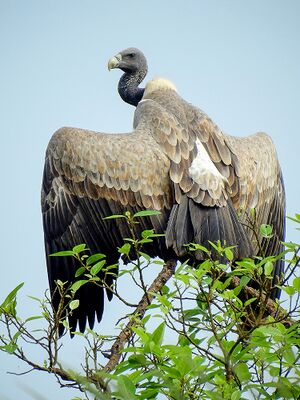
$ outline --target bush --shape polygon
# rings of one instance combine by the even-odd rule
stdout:
[[[12,290],[0,306],[2,331],[1,338],[1,350],[21,359],[33,369],[52,373],[56,376],[60,385],[76,387],[84,393],[84,399],[170,399],[174,400],[213,399],[300,399],[299,321],[300,277],[296,276],[299,265],[299,244],[285,242],[285,251],[278,256],[264,258],[246,259],[234,264],[232,248],[219,243],[211,244],[220,256],[218,261],[213,259],[209,250],[201,246],[193,244],[189,245],[189,252],[200,250],[207,255],[206,262],[191,268],[186,261],[176,266],[173,260],[164,263],[152,260],[143,251],[143,245],[157,236],[152,230],[145,230],[140,238],[133,237],[124,240],[124,244],[119,250],[121,255],[129,257],[132,252],[140,257],[126,266],[120,273],[130,276],[133,285],[137,285],[142,292],[140,301],[131,314],[123,317],[119,325],[119,334],[111,345],[112,337],[88,329],[85,334],[75,333],[85,338],[86,344],[82,370],[80,374],[69,370],[58,362],[61,349],[58,328],[59,324],[63,324],[68,332],[67,320],[60,320],[65,311],[71,313],[79,304],[75,297],[76,291],[88,281],[98,285],[104,285],[97,275],[102,269],[109,269],[102,254],[88,256],[84,244],[54,255],[75,257],[79,264],[76,275],[81,278],[71,286],[63,282],[57,282],[57,288],[68,302],[62,302],[60,312],[53,313],[48,295],[43,299],[32,298],[41,307],[41,314],[22,320],[17,314],[17,295],[23,284]],[[275,302],[270,299],[273,262],[284,255],[286,259],[285,279],[280,283],[284,300]],[[44,354],[45,363],[40,364],[32,361],[22,347],[25,342],[40,347]],[[145,272],[153,262],[162,264],[161,271],[150,285],[146,283]],[[126,218],[132,228],[139,218],[150,213],[145,212],[132,215],[112,216]],[[34,319],[44,319],[46,327],[34,331],[30,326]],[[116,288],[112,289],[119,300],[128,305],[129,301],[121,296]],[[263,226],[261,232],[270,235],[270,227]],[[300,224],[300,215],[295,215],[294,222]],[[111,348],[109,355],[105,349]]]

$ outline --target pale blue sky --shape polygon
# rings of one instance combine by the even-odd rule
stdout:
[[[130,46],[141,48],[148,59],[150,77],[163,76],[172,80],[184,98],[202,109],[228,134],[245,135],[261,130],[268,132],[276,144],[286,184],[288,216],[299,211],[299,159],[300,53],[299,49],[300,31],[300,5],[298,1],[261,0],[241,1],[237,0],[143,1],[136,0],[107,2],[97,1],[34,1],[0,0],[0,98],[2,155],[1,160],[1,237],[2,253],[0,291],[1,298],[21,281],[27,282],[20,300],[21,313],[28,316],[33,310],[25,295],[41,296],[47,286],[47,280],[44,257],[39,198],[44,155],[49,138],[57,128],[66,125],[111,132],[130,131],[134,108],[121,101],[116,90],[120,71],[107,72],[107,60],[118,51]],[[21,386],[27,385],[44,394],[45,399],[69,399],[72,394],[58,388],[48,376],[36,373],[20,377],[5,375],[6,370],[25,371],[21,363],[0,353],[0,398],[29,400],[31,395],[24,393]],[[80,342],[65,340],[64,360],[73,365],[80,359]],[[289,224],[287,239],[298,240],[297,231]],[[104,326],[109,324],[110,309],[108,305],[104,318]]]

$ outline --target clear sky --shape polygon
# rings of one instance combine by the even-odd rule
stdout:
[[[300,1],[254,0],[248,1],[230,0],[150,1],[132,0],[128,1],[72,0],[34,1],[0,0],[0,76],[1,198],[1,265],[0,300],[21,281],[27,282],[20,299],[21,314],[29,316],[34,311],[26,295],[42,296],[47,285],[40,211],[40,187],[45,149],[53,131],[64,125],[110,132],[124,132],[131,129],[134,108],[122,102],[115,90],[121,71],[107,72],[107,60],[122,49],[132,46],[140,48],[148,58],[149,72],[148,77],[163,76],[172,80],[184,98],[205,111],[226,133],[243,136],[261,130],[271,134],[277,148],[286,184],[288,216],[300,211],[299,200],[299,162],[300,50]],[[5,374],[7,370],[18,372],[26,370],[21,363],[0,353],[0,398],[4,400],[19,398],[26,400],[33,398],[24,386],[33,388],[44,396],[39,399],[71,399],[71,394],[57,386],[49,376],[38,373],[17,377]],[[65,340],[64,360],[71,365],[80,361],[80,341]],[[287,239],[299,241],[299,233],[289,224]],[[111,312],[108,305],[104,318],[108,325]]]

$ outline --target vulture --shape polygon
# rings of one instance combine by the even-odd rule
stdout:
[[[104,219],[104,217],[129,211],[133,213],[146,209],[159,210],[159,214],[145,216],[136,227],[137,236],[145,229],[153,229],[157,233],[165,233],[147,245],[145,251],[152,257],[183,259],[188,256],[186,244],[195,243],[207,246],[218,240],[234,247],[234,260],[257,256],[262,249],[265,255],[272,255],[281,253],[285,230],[285,196],[282,175],[275,148],[270,137],[262,132],[246,137],[236,137],[224,134],[204,112],[184,100],[170,81],[160,78],[149,81],[144,88],[138,87],[147,74],[147,62],[143,53],[135,48],[127,48],[111,58],[108,63],[108,69],[119,69],[123,71],[118,86],[118,91],[122,99],[135,107],[132,132],[111,134],[70,127],[62,127],[54,133],[46,150],[41,199],[47,268],[53,307],[57,309],[60,300],[56,287],[56,281],[75,282],[75,273],[79,266],[73,257],[50,257],[52,253],[71,249],[76,245],[85,243],[92,253],[106,253],[108,265],[117,264],[120,256],[118,249],[123,243],[123,237],[130,237],[129,229],[124,219]],[[92,330],[96,318],[100,323],[103,313],[105,298],[112,299],[111,291],[89,282],[80,288],[76,294],[80,305],[66,316],[71,330],[85,331],[87,321]],[[256,235],[248,226],[248,218],[254,208],[257,227],[266,223],[273,227],[273,235],[270,240]],[[278,298],[280,292],[276,285],[283,272],[283,260],[278,260],[274,266],[272,299]],[[114,282],[114,275],[100,271],[99,275],[109,288]],[[199,251],[194,255],[198,262],[204,259],[204,255]]]

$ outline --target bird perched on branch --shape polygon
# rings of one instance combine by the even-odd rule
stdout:
[[[48,257],[52,253],[71,248],[85,242],[92,253],[101,252],[107,254],[107,263],[117,263],[120,255],[116,249],[123,244],[122,238],[130,236],[127,225],[122,219],[108,220],[102,218],[114,214],[121,214],[128,210],[134,213],[146,209],[160,210],[160,215],[145,216],[136,227],[138,235],[142,230],[152,228],[158,233],[165,233],[165,237],[156,238],[147,248],[148,255],[158,256],[165,260],[172,258],[182,259],[186,256],[186,244],[192,242],[207,246],[212,242],[219,240],[235,247],[233,251],[236,260],[257,255],[262,248],[266,256],[280,253],[285,230],[285,197],[282,176],[274,145],[268,134],[260,133],[246,137],[235,137],[224,134],[204,112],[183,100],[171,82],[164,79],[155,79],[147,83],[145,88],[138,87],[147,74],[147,62],[143,53],[135,48],[129,48],[112,57],[108,63],[108,69],[119,69],[124,72],[119,82],[118,91],[124,101],[136,107],[132,132],[120,134],[110,134],[65,126],[54,133],[47,148],[42,187],[42,210],[48,274],[54,309],[58,307],[59,297],[55,291],[55,280],[74,282],[74,273],[78,267],[75,260],[69,257]],[[80,331],[85,331],[87,320],[92,329],[96,315],[99,322],[103,313],[105,289],[88,283],[78,290],[79,307],[68,316],[71,330],[75,330],[78,322]],[[268,240],[261,237],[257,242],[252,231],[244,225],[245,219],[254,208],[257,224],[270,224],[273,228],[273,237]],[[274,284],[283,271],[283,263],[280,259],[273,268]],[[107,286],[113,285],[112,274],[105,277]],[[280,293],[275,287],[270,295],[274,300]],[[195,256],[200,262],[204,256],[200,251]],[[111,292],[107,289],[107,297],[111,300]]]

